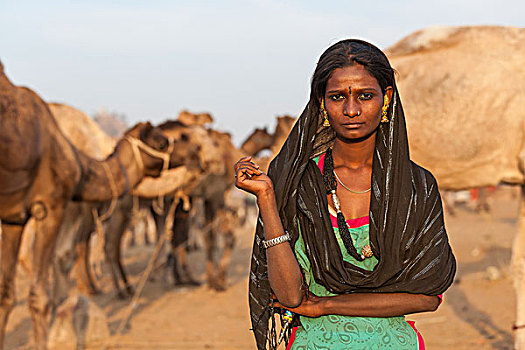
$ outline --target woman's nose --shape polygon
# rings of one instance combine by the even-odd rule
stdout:
[[[343,111],[344,115],[353,118],[360,115],[361,113],[360,104],[352,98],[348,98],[345,102]]]

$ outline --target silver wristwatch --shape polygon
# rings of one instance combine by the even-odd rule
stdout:
[[[264,248],[266,249],[277,245],[287,241],[290,241],[291,238],[288,232],[286,230],[285,233],[282,235],[272,239],[268,240],[263,240],[262,243]]]

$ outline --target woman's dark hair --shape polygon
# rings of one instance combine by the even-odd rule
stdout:
[[[319,101],[324,95],[327,82],[332,73],[335,69],[350,66],[356,63],[362,65],[370,74],[376,78],[383,92],[385,91],[388,86],[394,86],[394,72],[385,54],[379,49],[373,45],[364,41],[352,39],[339,41],[339,42],[329,47],[321,56],[318,62],[311,81],[311,100],[315,103],[317,108],[320,108]]]

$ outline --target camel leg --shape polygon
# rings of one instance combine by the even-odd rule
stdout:
[[[120,273],[118,265],[119,265],[120,253],[119,245],[120,241],[118,236],[118,232],[115,231],[112,224],[115,219],[112,217],[106,226],[106,230],[105,252],[106,262],[110,268],[112,278],[115,290],[117,292],[117,296],[121,299],[126,297],[125,291],[121,290],[119,281]]]
[[[67,298],[70,286],[69,276],[71,269],[73,265],[73,257],[67,255],[55,256],[53,263],[53,279],[54,283],[53,292],[53,307],[57,307]],[[56,311],[53,309],[53,313]]]
[[[91,232],[81,236],[81,239],[76,243],[75,248],[77,258],[76,261],[76,268],[77,288],[80,290],[92,295],[99,294],[102,292],[97,288],[95,282],[90,269],[89,258],[90,246],[90,242]]]
[[[217,249],[217,236],[216,229],[214,226],[214,220],[220,208],[220,204],[224,205],[224,201],[205,201],[204,205],[205,215],[205,222],[208,229],[204,236],[206,256],[206,268],[208,284],[209,288],[217,289],[216,274],[217,266],[215,258],[215,254]]]
[[[518,232],[513,245],[512,259],[512,263],[514,279],[514,285],[516,292],[517,307],[516,324],[519,328],[516,330],[515,339],[515,349],[520,350],[525,350],[525,185],[521,185],[521,196],[518,223]]]
[[[63,207],[48,208],[48,214],[46,218],[37,223],[37,227],[33,252],[33,264],[34,268],[28,301],[30,311],[33,323],[35,338],[35,349],[44,350],[46,346],[48,326],[47,318],[49,315],[51,308],[50,298],[47,292],[47,285],[49,269],[53,256],[57,237],[63,214]]]
[[[479,187],[478,197],[476,205],[476,211],[479,213],[490,213],[490,207],[488,199],[489,195],[488,188],[486,187],[481,187],[480,189]]]
[[[151,213],[154,219],[156,231],[156,241],[161,238],[159,237],[164,233],[166,221],[166,215],[159,215],[152,209],[151,208]]]
[[[142,220],[143,220],[144,230],[143,237],[144,235],[144,244],[145,246],[149,246],[153,243],[150,241],[149,232],[149,226],[148,219],[147,215],[145,215]]]
[[[116,252],[115,261],[118,269],[119,275],[122,280],[124,284],[124,287],[129,296],[132,296],[134,292],[133,288],[128,281],[127,277],[127,273],[125,271],[122,263],[122,259],[121,255],[122,251],[122,239],[126,230],[130,223],[131,219],[130,215],[124,215],[120,224],[116,230],[116,239],[115,246]]]
[[[102,293],[97,287],[91,271],[90,258],[90,241],[93,233],[96,229],[95,222],[92,213],[93,204],[84,203],[81,208],[82,210],[81,214],[83,221],[78,229],[78,233],[74,248],[76,253],[76,270],[75,268],[76,273],[77,289],[78,289],[92,295]]]
[[[227,286],[226,279],[226,273],[231,261],[231,256],[235,243],[235,238],[233,232],[230,230],[224,233],[224,241],[225,247],[224,245],[223,253],[218,265],[218,270],[216,282],[218,291],[225,291]]]
[[[178,252],[176,248],[172,248],[172,252],[168,255],[167,259],[168,263],[172,268],[173,283],[175,286],[180,285],[182,284],[182,280],[180,272],[179,273],[180,268],[180,264],[178,255]]]
[[[172,256],[174,260],[173,272],[174,284],[180,284],[199,285],[200,283],[195,280],[190,273],[186,251],[189,236],[190,222],[190,218],[189,211],[185,210],[184,209],[182,200],[177,205],[174,217],[173,232],[171,243],[172,251]]]
[[[126,274],[121,263],[121,243],[124,233],[131,221],[131,216],[132,204],[131,197],[123,197],[119,202],[112,216],[105,224],[106,239],[105,252],[107,264],[110,266],[115,288],[120,299],[127,297],[126,292],[132,295],[133,291],[132,287],[129,285]],[[120,289],[119,281],[122,280],[126,291]]]
[[[451,199],[452,193],[451,191],[443,191],[442,194],[442,199],[444,211],[450,215],[451,216],[455,216],[456,212],[454,206],[454,201],[452,197]]]
[[[107,235],[106,246],[106,259],[107,263],[110,267],[111,272],[115,289],[119,298],[125,298],[128,294],[130,297],[133,293],[133,289],[129,283],[127,277],[126,273],[121,262],[121,246],[122,232],[108,231],[108,233],[111,232],[111,234]],[[123,281],[126,292],[120,288],[120,279]]]
[[[153,209],[150,203],[149,207],[151,215],[152,215],[155,226],[156,233],[155,240],[158,241],[164,232],[166,228],[166,215],[158,215]],[[163,275],[163,279],[165,283],[167,282],[170,270],[169,269],[171,265],[171,261],[170,261],[168,256],[164,265],[164,267],[161,271]]]
[[[194,278],[189,268],[187,253],[187,246],[185,245],[183,246],[178,247],[178,253],[180,264],[182,278],[185,284],[196,286],[200,285],[201,283]]]
[[[131,247],[135,247],[136,245],[136,241],[137,227],[139,224],[138,220],[134,218],[130,227],[130,238],[128,246]]]
[[[3,348],[5,329],[9,315],[15,303],[15,283],[14,279],[16,272],[16,266],[21,242],[23,227],[22,225],[10,225],[2,221],[2,227],[1,268],[0,303],[0,349]]]
[[[57,236],[53,258],[54,285],[53,296],[53,306],[56,307],[66,299],[68,295],[70,287],[70,281],[69,276],[77,258],[76,253],[75,246],[85,226],[85,219],[82,210],[82,204],[73,202],[69,202],[66,206],[59,231]]]
[[[205,244],[206,260],[206,269],[208,286],[211,288],[216,289],[215,273],[216,267],[215,261],[214,257],[216,248],[216,238],[214,232],[214,230],[210,228],[207,231],[204,237]]]
[[[121,258],[121,246],[119,243],[119,248],[117,252],[117,263],[118,269],[120,273],[120,277],[121,277],[124,283],[125,288],[129,296],[131,296],[135,293],[133,288],[128,281],[127,276],[127,274],[124,269],[123,266]]]

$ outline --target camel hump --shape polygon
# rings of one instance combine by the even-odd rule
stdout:
[[[104,132],[96,122],[80,110],[68,105],[57,103],[48,103],[49,108],[60,129],[78,150],[91,157],[99,160],[103,160],[112,153],[116,144],[116,140]]]
[[[504,41],[514,46],[519,45],[520,47],[525,37],[523,28],[500,26],[434,26],[417,31],[405,37],[385,51],[389,57],[406,55],[429,51],[433,51],[454,46],[463,43],[483,42],[487,43],[495,41]]]
[[[451,27],[445,26],[435,26],[427,28],[415,32],[405,37],[391,47],[387,49],[388,55],[405,55],[451,45],[456,34],[462,30],[462,27],[452,26]]]

